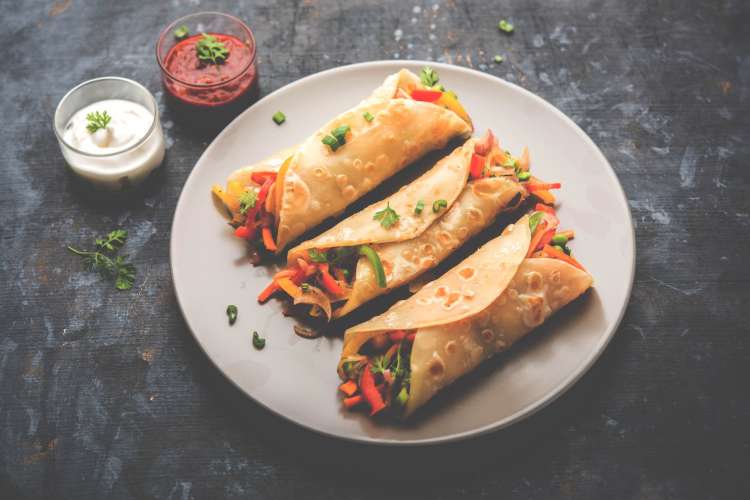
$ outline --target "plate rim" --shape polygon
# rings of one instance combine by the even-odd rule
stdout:
[[[255,102],[227,124],[205,149],[193,166],[182,186],[175,208],[170,229],[169,261],[175,297],[181,314],[190,333],[204,354],[222,375],[226,379],[247,397],[266,410],[297,426],[323,436],[355,443],[385,446],[427,446],[458,442],[501,430],[530,417],[555,401],[576,384],[592,367],[601,356],[619,328],[631,299],[636,267],[636,234],[626,193],[614,169],[599,147],[583,129],[568,116],[544,98],[514,83],[494,75],[470,68],[435,61],[394,59],[367,61],[339,66],[311,74],[282,86]],[[594,151],[607,168],[607,174],[615,181],[620,199],[626,211],[629,228],[631,257],[628,270],[629,277],[624,301],[616,318],[579,368],[554,387],[546,396],[506,417],[478,428],[437,437],[403,440],[338,434],[314,427],[284,414],[258,400],[231,378],[213,358],[196,333],[185,311],[180,296],[174,258],[176,251],[175,224],[186,202],[186,188],[194,177],[197,165],[216,147],[216,143],[246,114],[253,112],[256,107],[280,94],[289,92],[311,81],[339,72],[390,66],[410,67],[425,66],[446,69],[484,79],[495,84],[506,86],[532,99],[567,123]]]

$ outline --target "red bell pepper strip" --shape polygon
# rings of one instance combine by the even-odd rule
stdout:
[[[541,249],[545,246],[549,244],[552,239],[555,233],[555,228],[553,227],[546,231],[545,231],[537,245],[534,250]]]
[[[526,189],[530,192],[546,190],[557,189],[561,188],[561,183],[526,183]]]
[[[552,215],[556,215],[556,212],[554,208],[548,205],[541,203],[537,203],[534,208],[536,211],[540,211],[548,213]]]
[[[393,331],[388,333],[389,339],[390,337],[391,342],[396,343],[400,342],[405,338],[406,334],[407,333],[403,330],[395,330]]]
[[[428,102],[434,102],[438,100],[442,96],[442,92],[438,91],[428,90],[421,90],[417,89],[411,92],[411,96],[414,100]]]
[[[380,393],[377,389],[375,385],[374,377],[372,372],[370,363],[367,363],[362,372],[360,379],[360,388],[362,395],[369,405],[371,409],[370,416],[374,415],[385,408],[386,406]]]
[[[405,337],[405,340],[410,343],[413,343],[415,339],[416,335],[416,332],[412,332]]]
[[[274,182],[274,179],[267,178],[264,182],[261,187],[258,194],[255,207],[263,206],[269,191]]]
[[[482,178],[484,175],[484,170],[486,162],[486,158],[478,154],[474,153],[472,155],[470,167],[470,174],[471,178],[476,179]]]
[[[234,234],[239,238],[244,239],[248,239],[251,233],[250,229],[246,226],[240,226],[235,229]]]
[[[260,185],[264,185],[267,180],[275,180],[278,175],[274,172],[252,172],[251,177],[252,181]]]

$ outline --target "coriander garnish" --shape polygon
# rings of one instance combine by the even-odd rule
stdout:
[[[439,81],[439,77],[437,73],[432,68],[428,67],[423,67],[420,73],[420,79],[423,85],[427,87],[432,87],[436,85]]]
[[[424,208],[424,203],[421,199],[417,201],[417,202],[414,209],[414,213],[418,215],[421,214]]]
[[[277,111],[272,117],[273,121],[278,125],[280,125],[285,122],[286,118],[285,114],[281,111]]]
[[[238,314],[238,309],[236,305],[228,305],[226,311],[226,312],[228,319],[230,325],[233,325],[236,321]]]
[[[363,114],[364,119],[369,122],[373,121],[374,119],[374,117],[370,112],[366,111]]]
[[[327,252],[323,251],[322,252],[314,248],[308,249],[308,254],[311,261],[317,263],[324,263],[328,261]]]
[[[217,64],[224,62],[229,55],[229,50],[224,43],[219,41],[215,36],[202,33],[202,38],[197,42],[196,47],[197,57],[202,61]]]
[[[114,281],[115,287],[119,290],[127,290],[132,288],[134,281],[136,269],[133,265],[125,261],[125,257],[119,255],[115,255],[124,244],[127,238],[127,232],[123,230],[116,230],[111,232],[106,236],[95,240],[97,250],[93,251],[89,251],[79,250],[71,246],[67,246],[68,250],[75,254],[84,258],[91,269]]]
[[[85,115],[88,122],[86,129],[93,134],[98,130],[106,128],[110,122],[112,118],[106,111],[101,112],[97,111],[92,112]]]
[[[501,19],[498,24],[498,28],[503,32],[507,34],[509,34],[513,33],[514,29],[514,27],[511,23],[504,19]]]
[[[447,204],[447,200],[443,199],[439,199],[434,201],[432,207],[433,213],[438,213],[442,208],[446,208],[448,203]]]
[[[259,336],[258,332],[257,331],[253,331],[253,336],[252,341],[253,345],[256,350],[261,350],[265,347],[266,343],[266,339]]]
[[[380,221],[381,226],[387,229],[396,224],[400,217],[395,210],[390,207],[387,201],[387,206],[382,210],[375,212],[373,219]]]
[[[327,135],[323,138],[321,142],[326,145],[330,147],[331,150],[335,152],[338,148],[346,144],[346,135],[352,128],[348,125],[341,125],[331,131],[329,135]]]
[[[189,36],[189,30],[187,26],[183,24],[177,28],[173,31],[174,36],[177,40],[181,40]]]
[[[253,188],[242,193],[239,198],[239,208],[240,214],[245,215],[247,214],[248,209],[255,208],[256,203],[257,199],[257,192]]]
[[[522,171],[517,174],[517,176],[519,181],[525,181],[530,179],[531,175],[529,172],[525,171]]]

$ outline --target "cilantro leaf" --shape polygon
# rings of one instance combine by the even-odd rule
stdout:
[[[242,193],[239,198],[240,204],[239,214],[246,215],[248,210],[255,207],[257,199],[257,192],[253,188]]]
[[[68,245],[67,250],[82,258],[91,270],[114,282],[115,287],[119,290],[128,290],[132,288],[135,279],[136,269],[134,265],[126,261],[126,256],[115,255],[126,241],[127,232],[123,230],[116,230],[109,233],[104,237],[95,239],[96,250],[90,251],[80,250]]]
[[[313,248],[308,250],[308,254],[312,262],[319,263],[323,263],[328,262],[327,253],[326,251],[321,251],[317,249]]]
[[[388,201],[387,206],[382,210],[375,212],[373,219],[380,221],[381,226],[388,229],[394,225],[399,221],[400,217],[394,209],[390,208]]]
[[[388,370],[388,365],[389,363],[385,355],[375,357],[371,365],[371,370],[373,374],[381,374]]]
[[[420,79],[423,85],[427,87],[432,87],[436,85],[439,81],[439,77],[437,73],[432,68],[428,67],[423,67],[420,73]]]
[[[225,62],[229,55],[229,50],[224,43],[219,41],[215,36],[202,33],[202,38],[196,43],[196,50],[198,59],[204,62],[210,62],[214,64],[217,64]]]
[[[86,129],[92,134],[96,132],[97,130],[106,128],[110,122],[112,118],[105,109],[103,112],[95,111],[86,115],[86,118],[88,122]]]
[[[96,239],[95,243],[98,249],[111,252],[117,251],[125,242],[127,238],[127,231],[118,229],[110,232],[105,237]]]

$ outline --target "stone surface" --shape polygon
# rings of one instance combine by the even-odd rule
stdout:
[[[750,270],[748,265],[750,125],[750,9],[745,1],[504,1],[458,0],[394,2],[288,0],[274,3],[217,1],[111,2],[0,0],[3,54],[0,152],[0,498],[412,498],[421,494],[435,498],[747,498],[750,406],[748,398]],[[615,168],[629,198],[637,233],[637,273],[632,299],[617,336],[590,372],[565,396],[526,422],[479,440],[431,449],[383,449],[327,440],[280,420],[246,399],[216,372],[188,333],[175,302],[168,259],[168,243],[173,210],[183,182],[211,137],[193,133],[165,108],[163,118],[169,144],[167,164],[140,196],[109,203],[87,197],[66,172],[51,126],[54,107],[65,91],[84,79],[113,74],[134,78],[155,91],[161,90],[153,46],[161,28],[174,18],[204,8],[237,14],[255,29],[260,55],[261,87],[263,95],[303,76],[342,64],[379,59],[431,59],[472,67],[515,82],[549,100],[576,121],[598,143]],[[64,244],[86,242],[119,225],[132,232],[127,248],[140,271],[134,292],[120,293],[82,269],[79,261],[64,250]],[[508,17],[517,27],[512,37],[497,32],[500,17]],[[502,64],[492,63],[495,53],[506,57]]]

